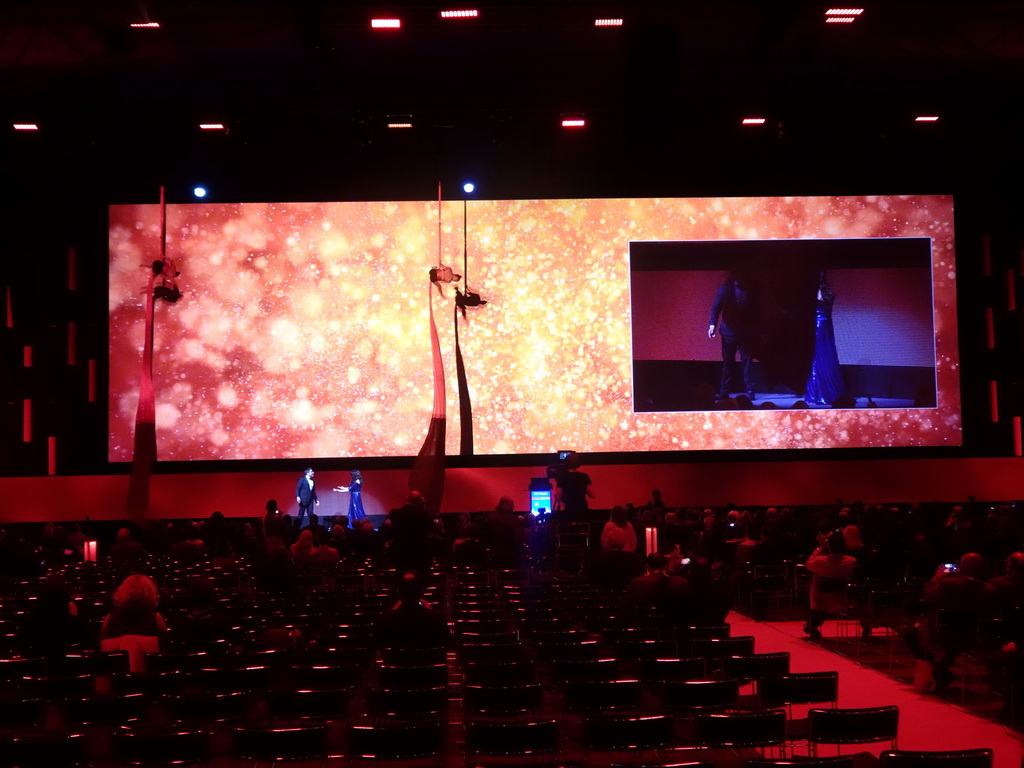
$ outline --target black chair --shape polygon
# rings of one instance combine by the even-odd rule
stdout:
[[[367,690],[367,714],[374,717],[393,718],[437,717],[446,711],[449,705],[449,696],[447,687],[401,689],[375,688]]]
[[[113,754],[117,763],[146,766],[170,766],[187,765],[205,762],[208,756],[208,734],[205,730],[157,729],[142,729],[120,728],[113,735]]]
[[[250,704],[250,695],[242,691],[223,693],[184,693],[167,696],[163,699],[172,722],[201,725],[212,723],[222,723],[240,719],[247,714]]]
[[[535,671],[532,662],[522,660],[505,663],[476,662],[462,664],[462,678],[464,684],[479,685],[500,685],[531,681],[535,680]]]
[[[538,683],[524,683],[516,685],[491,686],[487,685],[464,685],[463,690],[463,709],[472,715],[487,716],[503,716],[539,712],[543,705],[543,687]]]
[[[0,731],[12,731],[43,726],[51,705],[47,699],[31,697],[22,697],[16,693],[12,695],[7,695],[0,697]]]
[[[837,755],[843,745],[873,743],[889,741],[891,750],[896,750],[899,710],[895,705],[886,707],[833,709],[811,709],[808,714],[808,741],[812,755],[816,756],[818,745],[823,744],[837,745]]]
[[[650,658],[638,660],[638,676],[642,682],[658,685],[668,682],[677,682],[703,679],[706,673],[704,659],[700,658]]]
[[[341,690],[355,689],[360,683],[362,676],[362,669],[357,664],[328,664],[324,665],[311,664],[307,665],[293,665],[288,672],[292,689],[316,690],[326,689]]]
[[[787,759],[752,758],[747,761],[746,768],[855,768],[855,758],[851,755],[846,756],[812,757],[801,756]]]
[[[721,673],[723,678],[737,679],[743,682],[761,681],[767,678],[780,677],[789,673],[791,655],[787,652],[775,653],[752,654],[744,656],[726,656],[721,659]]]
[[[695,740],[700,746],[710,749],[727,748],[728,749],[778,747],[784,757],[786,740],[786,711],[782,709],[760,711],[701,714],[695,717]]]
[[[617,659],[611,658],[601,658],[603,659],[578,661],[572,660],[565,660],[556,662],[551,665],[551,673],[555,681],[561,683],[587,681],[601,681],[614,680],[619,677],[619,664]]]
[[[679,650],[679,654],[683,656],[696,656],[693,652],[693,642],[702,639],[716,639],[729,638],[731,631],[730,624],[720,624],[718,625],[692,626],[680,626],[675,628],[674,634]]]
[[[527,656],[526,647],[520,643],[476,643],[472,644],[464,644],[458,647],[457,655],[462,663],[511,663],[526,660]]]
[[[761,707],[768,708],[785,707],[789,714],[787,726],[787,736],[790,741],[806,739],[808,731],[808,721],[806,717],[793,718],[793,705],[814,705],[829,704],[835,709],[838,693],[838,672],[827,671],[810,673],[793,673],[788,675],[761,680],[758,684],[758,700]]]
[[[83,734],[71,732],[51,732],[12,736],[8,735],[0,736],[0,768],[53,768],[57,766],[72,768],[88,765],[85,755],[85,738]]]
[[[642,695],[642,687],[640,681],[635,679],[621,679],[601,681],[577,681],[566,683],[563,692],[563,699],[565,707],[568,711],[578,713],[594,713],[612,710],[634,710],[640,707]]]
[[[431,648],[384,648],[381,652],[381,661],[384,666],[427,666],[447,663],[447,649],[443,647],[435,647]]]
[[[234,728],[233,757],[235,761],[245,761],[255,763],[321,761],[338,756],[329,754],[326,725],[319,724],[296,727],[250,726]]]
[[[138,693],[112,695],[70,699],[63,704],[66,721],[77,726],[115,727],[142,721],[146,716],[150,698],[144,694]]]
[[[892,750],[882,752],[880,756],[881,768],[993,768],[994,754],[991,749],[980,748],[976,749],[957,751],[908,751]]]
[[[720,669],[722,659],[728,656],[749,656],[755,653],[754,646],[754,636],[739,636],[737,637],[715,638],[703,638],[693,639],[691,656],[705,658],[709,671]]]
[[[467,756],[482,756],[529,757],[558,754],[560,744],[560,734],[559,725],[556,720],[542,720],[538,721],[474,721],[465,723],[465,748]]]
[[[426,723],[396,723],[362,724],[351,725],[348,730],[349,750],[349,758],[373,761],[393,761],[419,758],[436,757],[444,753],[446,744],[446,724],[441,722],[428,722]]]
[[[448,664],[434,664],[418,666],[393,666],[381,665],[378,669],[378,685],[383,688],[430,688],[448,685]]]
[[[670,717],[662,715],[631,717],[602,715],[594,717],[583,717],[582,722],[582,742],[584,750],[591,752],[605,752],[666,749],[673,744],[673,723]]]
[[[739,695],[739,682],[735,680],[694,680],[692,681],[670,681],[665,683],[662,692],[662,700],[666,709],[682,714],[695,714],[702,711],[714,711],[731,709],[737,707]]]
[[[339,690],[320,689],[316,690],[292,690],[274,691],[269,694],[267,703],[270,716],[281,721],[325,720],[334,721],[345,718],[349,713],[349,709],[353,698],[350,690],[345,689]]]

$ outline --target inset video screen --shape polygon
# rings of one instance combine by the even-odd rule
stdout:
[[[158,456],[163,461],[416,456],[434,413],[435,385],[443,384],[448,454],[459,454],[461,426],[455,350],[457,322],[476,455],[548,454],[568,446],[582,452],[902,447],[962,444],[957,353],[953,205],[950,196],[846,197],[523,200],[445,201],[439,213],[437,201],[168,205],[166,254],[177,265],[180,301],[155,303],[154,364]],[[145,324],[144,289],[151,263],[160,255],[160,211],[157,205],[123,205],[110,208],[110,371],[108,456],[111,461],[131,460]],[[430,334],[431,311],[437,326],[443,382],[435,382]],[[454,288],[479,294],[486,303],[457,313]],[[437,289],[428,273],[441,264],[463,278]]]

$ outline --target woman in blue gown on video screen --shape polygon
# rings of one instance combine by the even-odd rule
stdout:
[[[805,399],[808,404],[818,406],[831,406],[837,399],[849,395],[840,370],[832,318],[833,307],[836,296],[829,286],[825,273],[821,271],[817,298],[815,322],[816,329],[814,355],[811,372],[806,385]]]
[[[360,470],[350,470],[351,481],[349,486],[338,486],[334,490],[340,492],[349,492],[350,498],[348,513],[348,527],[353,529],[358,522],[366,517],[361,497],[362,479]]]

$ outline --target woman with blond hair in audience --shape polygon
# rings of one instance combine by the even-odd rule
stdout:
[[[313,532],[307,527],[301,531],[298,539],[290,548],[290,554],[293,561],[297,564],[307,564],[312,562],[313,544]]]
[[[629,552],[635,552],[637,547],[637,538],[636,533],[627,515],[627,511],[622,505],[616,505],[611,511],[609,520],[603,528],[601,536],[601,549],[609,549],[609,537],[613,531],[618,530],[624,535],[624,541],[623,550]]]
[[[131,672],[145,671],[145,654],[158,652],[160,639],[167,629],[166,623],[158,611],[159,596],[155,583],[146,575],[134,574],[127,577],[113,594],[114,608],[104,620],[100,630],[101,651],[128,651]]]

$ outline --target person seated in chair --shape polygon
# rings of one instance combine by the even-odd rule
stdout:
[[[924,621],[905,635],[904,639],[908,647],[917,658],[934,662],[934,680],[936,691],[948,686],[954,678],[950,668],[961,653],[973,647],[977,639],[978,622],[992,615],[996,598],[996,588],[983,580],[987,570],[985,559],[974,552],[963,555],[957,568],[954,564],[941,564],[924,588],[923,597],[930,607]]]
[[[811,641],[821,641],[821,627],[829,613],[835,612],[844,607],[845,597],[843,593],[822,589],[822,579],[848,580],[853,577],[857,564],[855,558],[846,554],[845,537],[841,531],[833,531],[811,555],[804,566],[814,575],[810,590],[810,608],[808,621],[803,628]]]

